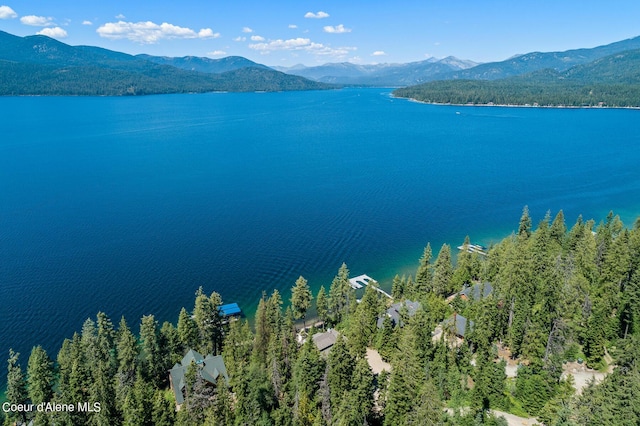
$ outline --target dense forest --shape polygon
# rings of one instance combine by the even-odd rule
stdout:
[[[17,63],[0,60],[0,95],[108,96],[117,96],[186,93],[200,93],[218,91],[241,92],[256,91],[315,90],[329,89],[336,87],[322,83],[312,82],[301,77],[288,75],[277,71],[258,68],[245,68],[217,74],[210,74],[183,70],[173,67],[153,64],[143,71],[133,71],[126,69],[113,69],[89,64],[84,66],[60,67],[29,63]]]
[[[583,107],[588,106],[628,107],[640,107],[640,50],[630,50],[598,59],[590,63],[578,65],[561,72],[551,69],[541,70],[526,74],[495,80],[451,80],[431,82],[394,91],[394,95],[431,103],[460,104],[473,104],[561,106]]]
[[[35,95],[112,96],[223,91],[237,92],[256,91],[314,90],[334,88],[335,86],[308,80],[302,77],[285,74],[241,58],[227,58],[223,60],[207,60],[203,58],[196,58],[203,72],[184,68],[185,64],[178,60],[170,61],[159,58],[132,55],[91,46],[71,46],[45,36],[18,37],[0,30],[0,95]]]
[[[320,287],[315,297],[303,276],[293,283],[286,309],[283,297],[277,290],[261,298],[252,325],[246,320],[228,321],[220,312],[221,296],[198,290],[192,310],[182,309],[176,323],[159,324],[152,315],[142,317],[137,336],[123,317],[117,327],[103,312],[85,322],[80,332],[64,341],[55,360],[37,345],[28,357],[9,351],[6,400],[10,404],[37,404],[51,402],[60,404],[99,403],[97,411],[3,412],[6,424],[119,425],[506,425],[497,411],[535,417],[546,425],[638,425],[640,415],[640,219],[629,229],[612,213],[598,225],[580,218],[568,230],[561,210],[552,220],[549,212],[535,229],[525,206],[517,231],[486,251],[472,250],[467,237],[454,263],[451,247],[445,243],[434,258],[427,244],[414,275],[394,278],[391,301],[371,283],[359,295],[349,284],[349,271],[343,263],[332,282]],[[185,371],[184,401],[178,411],[167,372],[191,350],[223,357],[229,383],[220,376],[214,384],[206,381],[193,361]],[[602,382],[590,381],[579,393],[568,365],[581,365],[601,372]],[[338,334],[328,353],[321,353],[314,337],[331,328]],[[378,352],[389,366],[374,375],[368,354]],[[392,303],[399,307],[397,319],[385,314]],[[459,331],[456,320],[466,318],[467,332]],[[516,366],[517,374],[507,374],[506,365]]]

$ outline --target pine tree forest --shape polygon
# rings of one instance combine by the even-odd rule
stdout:
[[[152,314],[142,317],[137,325],[99,313],[78,326],[80,330],[62,343],[58,354],[49,354],[39,345],[26,355],[10,351],[7,360],[7,383],[3,407],[35,407],[48,404],[51,410],[1,410],[4,425],[276,425],[280,426],[407,425],[507,425],[504,412],[550,426],[589,425],[640,425],[640,218],[627,227],[612,213],[599,223],[581,218],[568,227],[562,211],[553,216],[549,213],[535,226],[526,206],[516,231],[487,250],[473,251],[468,237],[459,251],[446,244],[434,252],[428,243],[416,266],[415,276],[396,276],[391,287],[392,300],[378,290],[374,281],[357,293],[349,284],[350,273],[346,264],[340,266],[332,283],[309,283],[302,277],[291,283],[290,294],[263,293],[254,318],[229,320],[221,314],[222,297],[197,290],[193,307],[182,309],[176,323],[159,324]],[[195,361],[184,368],[182,402],[178,405],[168,372],[193,350],[203,356],[222,357],[228,376],[207,381]],[[87,403],[86,410],[66,410],[59,407]],[[328,348],[321,346],[323,336],[334,336]]]

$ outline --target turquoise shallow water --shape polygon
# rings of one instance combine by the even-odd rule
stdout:
[[[84,320],[104,310],[116,323],[122,314],[134,325],[143,314],[154,313],[158,319],[175,321],[182,305],[191,309],[196,289],[202,284],[206,292],[219,291],[226,302],[237,302],[250,313],[263,290],[280,289],[285,299],[299,274],[306,277],[314,289],[328,285],[343,260],[354,274],[366,273],[388,286],[395,272],[412,272],[428,240],[436,252],[442,243],[460,244],[468,233],[474,242],[488,244],[509,234],[517,225],[523,206],[528,205],[536,222],[549,210],[564,209],[569,227],[579,214],[599,221],[613,208],[629,226],[640,211],[640,159],[639,110],[568,110],[435,106],[391,98],[386,89],[348,89],[323,92],[182,95],[121,98],[34,97],[0,98],[2,129],[0,140],[0,355],[12,347],[22,352],[24,362],[32,345],[42,344],[54,357],[62,340],[80,329]]]

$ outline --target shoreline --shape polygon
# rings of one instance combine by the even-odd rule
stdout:
[[[423,101],[413,98],[397,96],[391,92],[390,97],[397,99],[404,99],[410,102],[412,102],[429,105],[444,106],[471,107],[492,107],[515,108],[532,108],[555,109],[598,109],[617,110],[615,109],[624,110],[640,110],[640,106],[630,106],[626,107],[620,106],[581,106],[559,105],[542,105],[520,104],[496,104],[492,103],[476,104],[471,103],[463,104],[451,103],[431,102]]]

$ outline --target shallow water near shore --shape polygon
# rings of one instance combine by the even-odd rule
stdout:
[[[523,206],[528,205],[536,224],[549,209],[553,215],[562,208],[570,227],[579,214],[600,221],[612,209],[630,226],[640,213],[640,134],[636,131],[640,111],[433,106],[392,98],[388,89],[349,89],[315,92],[180,95],[116,98],[45,97],[0,98],[3,127],[0,142],[0,354],[7,354],[10,346],[20,352],[25,365],[31,347],[41,343],[54,358],[63,339],[80,330],[84,320],[104,310],[116,324],[123,314],[136,329],[142,315],[153,313],[159,321],[176,321],[181,307],[192,308],[196,288],[220,292],[225,302],[238,302],[249,316],[263,291],[279,290],[286,301],[297,277],[303,275],[316,292],[320,285],[328,287],[341,263],[346,262],[353,275],[368,274],[388,288],[395,273],[413,273],[426,242],[431,242],[435,256],[443,242],[458,246],[468,234],[473,242],[490,245],[516,229]]]

